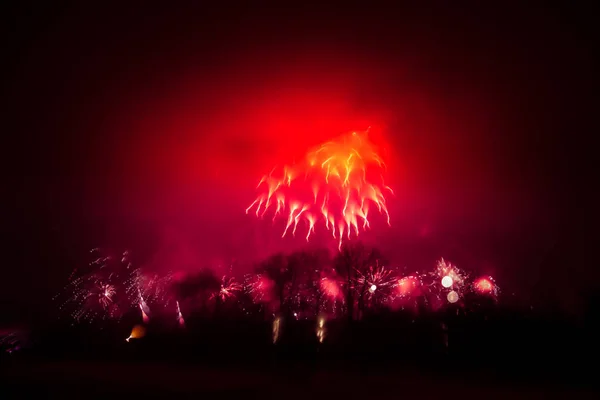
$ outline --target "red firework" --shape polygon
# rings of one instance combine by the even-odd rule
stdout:
[[[341,248],[343,237],[350,238],[353,232],[357,237],[360,230],[366,230],[370,225],[368,217],[371,206],[384,215],[389,226],[390,219],[386,203],[385,192],[393,193],[391,188],[385,185],[384,178],[385,165],[374,146],[368,139],[368,130],[364,132],[353,132],[328,142],[309,152],[303,162],[279,170],[275,168],[261,179],[257,187],[260,192],[255,201],[246,209],[246,213],[253,209],[257,217],[262,217],[271,211],[273,220],[280,216],[286,216],[286,223],[282,237],[289,233],[296,235],[298,224],[303,223],[306,227],[307,242],[319,221],[331,232],[334,239],[338,239]]]
[[[495,282],[493,278],[488,276],[489,277],[481,277],[474,281],[473,286],[473,290],[478,294],[490,296],[496,299],[499,293],[499,288]]]
[[[397,292],[398,297],[409,297],[417,295],[419,293],[421,285],[421,280],[417,277],[412,275],[399,279],[396,286]]]

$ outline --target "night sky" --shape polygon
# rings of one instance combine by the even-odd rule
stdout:
[[[243,213],[254,199],[256,182],[274,165],[299,158],[307,148],[349,130],[363,130],[369,125],[388,153],[389,181],[397,195],[389,200],[392,228],[379,221],[362,240],[380,248],[393,264],[417,270],[431,268],[435,259],[444,256],[467,270],[494,275],[507,295],[548,299],[557,295],[561,302],[576,308],[575,295],[597,284],[598,273],[592,257],[592,161],[595,152],[587,138],[596,133],[591,116],[598,106],[596,76],[592,59],[592,13],[590,8],[487,8],[455,7],[382,9],[377,7],[320,6],[211,9],[203,7],[148,6],[145,1],[143,7],[70,5],[18,6],[4,11],[2,95],[4,168],[2,277],[0,281],[0,312],[4,321],[16,321],[43,316],[74,266],[87,263],[89,248],[131,249],[148,269],[192,271],[236,262],[240,269],[250,269],[253,262],[275,252],[307,247],[303,240],[280,239],[281,231]],[[308,247],[330,246],[330,240],[314,241]]]

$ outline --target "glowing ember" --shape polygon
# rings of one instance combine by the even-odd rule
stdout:
[[[327,229],[331,231],[334,239],[338,239],[340,248],[344,237],[350,239],[353,230],[357,237],[360,229],[367,229],[369,225],[368,215],[370,206],[374,205],[386,218],[389,226],[390,220],[384,195],[385,191],[394,192],[384,183],[383,176],[385,165],[368,138],[368,132],[353,132],[326,143],[308,153],[305,160],[299,164],[285,167],[280,171],[273,170],[261,179],[257,187],[261,192],[253,203],[246,209],[246,214],[253,208],[257,217],[262,217],[272,208],[274,221],[278,215],[286,215],[287,221],[282,237],[290,232],[295,235],[299,223],[303,222],[307,226],[306,239],[308,241],[315,228],[316,223],[321,220]]]
[[[128,342],[132,339],[137,339],[141,338],[145,336],[146,330],[143,325],[137,325],[135,326],[134,326],[130,335],[126,340]]]
[[[459,296],[457,292],[455,291],[450,291],[447,296],[447,299],[449,303],[455,303],[459,300]]]
[[[178,300],[177,302],[176,302],[177,314],[177,319],[180,326],[181,327],[185,327],[185,321],[181,312],[181,311]]]
[[[377,288],[377,286],[373,284],[374,285],[371,285],[370,289],[369,289],[371,293],[375,292],[375,291]]]
[[[442,286],[446,288],[448,288],[452,286],[453,285],[453,281],[451,277],[449,276],[444,276],[441,281]]]
[[[274,344],[278,341],[280,333],[280,318],[278,317],[274,319],[272,325],[272,340]]]
[[[319,341],[319,343],[322,343],[325,337],[325,328],[324,323],[325,325],[325,319],[322,317],[320,317],[318,321],[317,332],[317,337]]]

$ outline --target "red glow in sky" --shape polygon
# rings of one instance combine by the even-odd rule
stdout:
[[[472,85],[463,85],[451,98],[444,96],[445,80],[433,77],[412,58],[400,58],[391,64],[384,56],[333,43],[311,43],[305,46],[235,50],[207,69],[198,59],[138,81],[133,76],[130,91],[123,94],[103,125],[96,156],[85,181],[82,205],[91,226],[105,224],[106,239],[131,248],[146,248],[156,268],[191,271],[204,267],[227,268],[235,258],[249,269],[251,264],[276,252],[321,247],[334,251],[339,244],[324,227],[324,219],[316,221],[309,244],[305,240],[311,221],[298,223],[297,236],[280,237],[288,220],[285,216],[271,224],[271,215],[258,222],[243,213],[255,197],[258,180],[275,166],[296,165],[306,160],[306,152],[344,133],[364,130],[370,126],[369,137],[386,163],[385,184],[395,190],[387,205],[392,227],[387,226],[386,215],[372,206],[369,213],[371,229],[361,232],[360,240],[379,249],[390,258],[414,266],[430,265],[431,258],[446,254],[464,265],[473,265],[488,256],[497,266],[502,264],[481,229],[500,233],[523,227],[523,219],[529,207],[527,194],[507,187],[504,178],[496,174],[498,157],[488,144],[498,127]],[[362,229],[361,217],[356,214],[356,225]]]
[[[61,258],[54,269],[46,268],[47,254],[67,253],[100,245],[132,248],[159,269],[193,271],[206,266],[229,266],[233,259],[251,263],[279,251],[325,246],[332,242],[330,232],[316,233],[308,244],[303,237],[281,239],[281,230],[247,217],[243,212],[255,194],[257,179],[277,165],[298,163],[310,149],[340,133],[372,127],[371,134],[388,163],[388,184],[398,195],[388,204],[393,226],[379,225],[359,236],[366,244],[378,247],[389,259],[418,269],[443,255],[470,269],[490,265],[479,272],[496,276],[501,269],[526,288],[552,286],[557,293],[597,279],[580,279],[587,266],[586,224],[590,182],[587,154],[579,156],[583,135],[589,132],[595,94],[589,78],[596,75],[586,29],[570,22],[571,12],[533,9],[484,13],[450,6],[435,14],[427,8],[391,12],[378,8],[284,9],[253,7],[213,14],[203,5],[193,9],[164,7],[141,15],[137,6],[99,11],[82,3],[76,7],[39,9],[36,18],[26,6],[14,17],[16,33],[8,38],[6,88],[8,147],[17,152],[9,161],[9,234],[6,256],[15,267],[8,269],[4,282],[23,282],[39,276],[28,290],[6,284],[1,291],[10,305],[39,291],[47,279],[61,284],[60,270],[71,271]],[[578,269],[566,286],[562,272],[567,263]],[[32,243],[44,244],[45,250],[29,252]]]
[[[387,211],[393,218],[390,229],[383,214],[360,239],[391,253],[400,252],[408,264],[420,264],[431,257],[430,250],[417,248],[434,240],[442,245],[434,254],[448,254],[447,247],[456,248],[455,242],[438,237],[455,220],[465,227],[472,222],[481,225],[487,219],[514,212],[510,201],[504,201],[501,211],[482,216],[473,211],[486,195],[482,189],[493,184],[496,189],[502,182],[490,180],[484,172],[485,165],[477,162],[485,153],[468,150],[476,145],[465,138],[482,125],[482,114],[473,112],[466,94],[446,105],[429,85],[425,85],[409,61],[392,69],[374,58],[355,58],[350,49],[322,50],[327,57],[295,49],[294,54],[264,54],[260,57],[240,53],[233,57],[218,71],[199,73],[191,69],[169,78],[170,85],[129,110],[114,130],[123,134],[124,145],[117,149],[113,169],[127,173],[117,175],[100,190],[103,182],[89,181],[101,211],[118,215],[123,208],[131,219],[150,220],[170,237],[173,230],[196,255],[196,264],[211,264],[215,258],[226,264],[231,258],[259,260],[279,250],[289,251],[305,245],[310,221],[299,228],[299,238],[280,238],[288,218],[283,217],[282,227],[253,221],[244,215],[244,210],[252,201],[259,178],[276,166],[297,165],[305,160],[307,151],[341,134],[370,127],[369,138],[378,146],[378,154],[386,161],[385,182],[396,194],[389,202]],[[191,260],[184,260],[158,237],[158,252],[173,254],[172,264],[193,268]],[[332,231],[322,235],[315,229],[316,235],[309,245],[330,247]],[[390,91],[387,86],[392,77],[401,82],[402,90]],[[461,257],[471,257],[472,246],[461,246]],[[379,217],[374,205],[368,217]],[[411,247],[411,252],[399,250],[398,245]],[[361,218],[357,214],[356,225],[362,227]],[[427,226],[428,235],[422,236],[423,226]],[[501,225],[513,219],[503,217]]]

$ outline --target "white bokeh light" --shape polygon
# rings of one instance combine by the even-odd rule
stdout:
[[[452,286],[453,284],[453,279],[449,276],[444,276],[441,281],[441,283],[444,288],[448,288]]]
[[[373,284],[374,285],[371,285],[370,289],[369,289],[372,294],[377,288],[377,286]]]
[[[456,303],[459,299],[459,296],[457,292],[456,291],[452,291],[448,293],[447,298],[448,302],[452,303]]]

